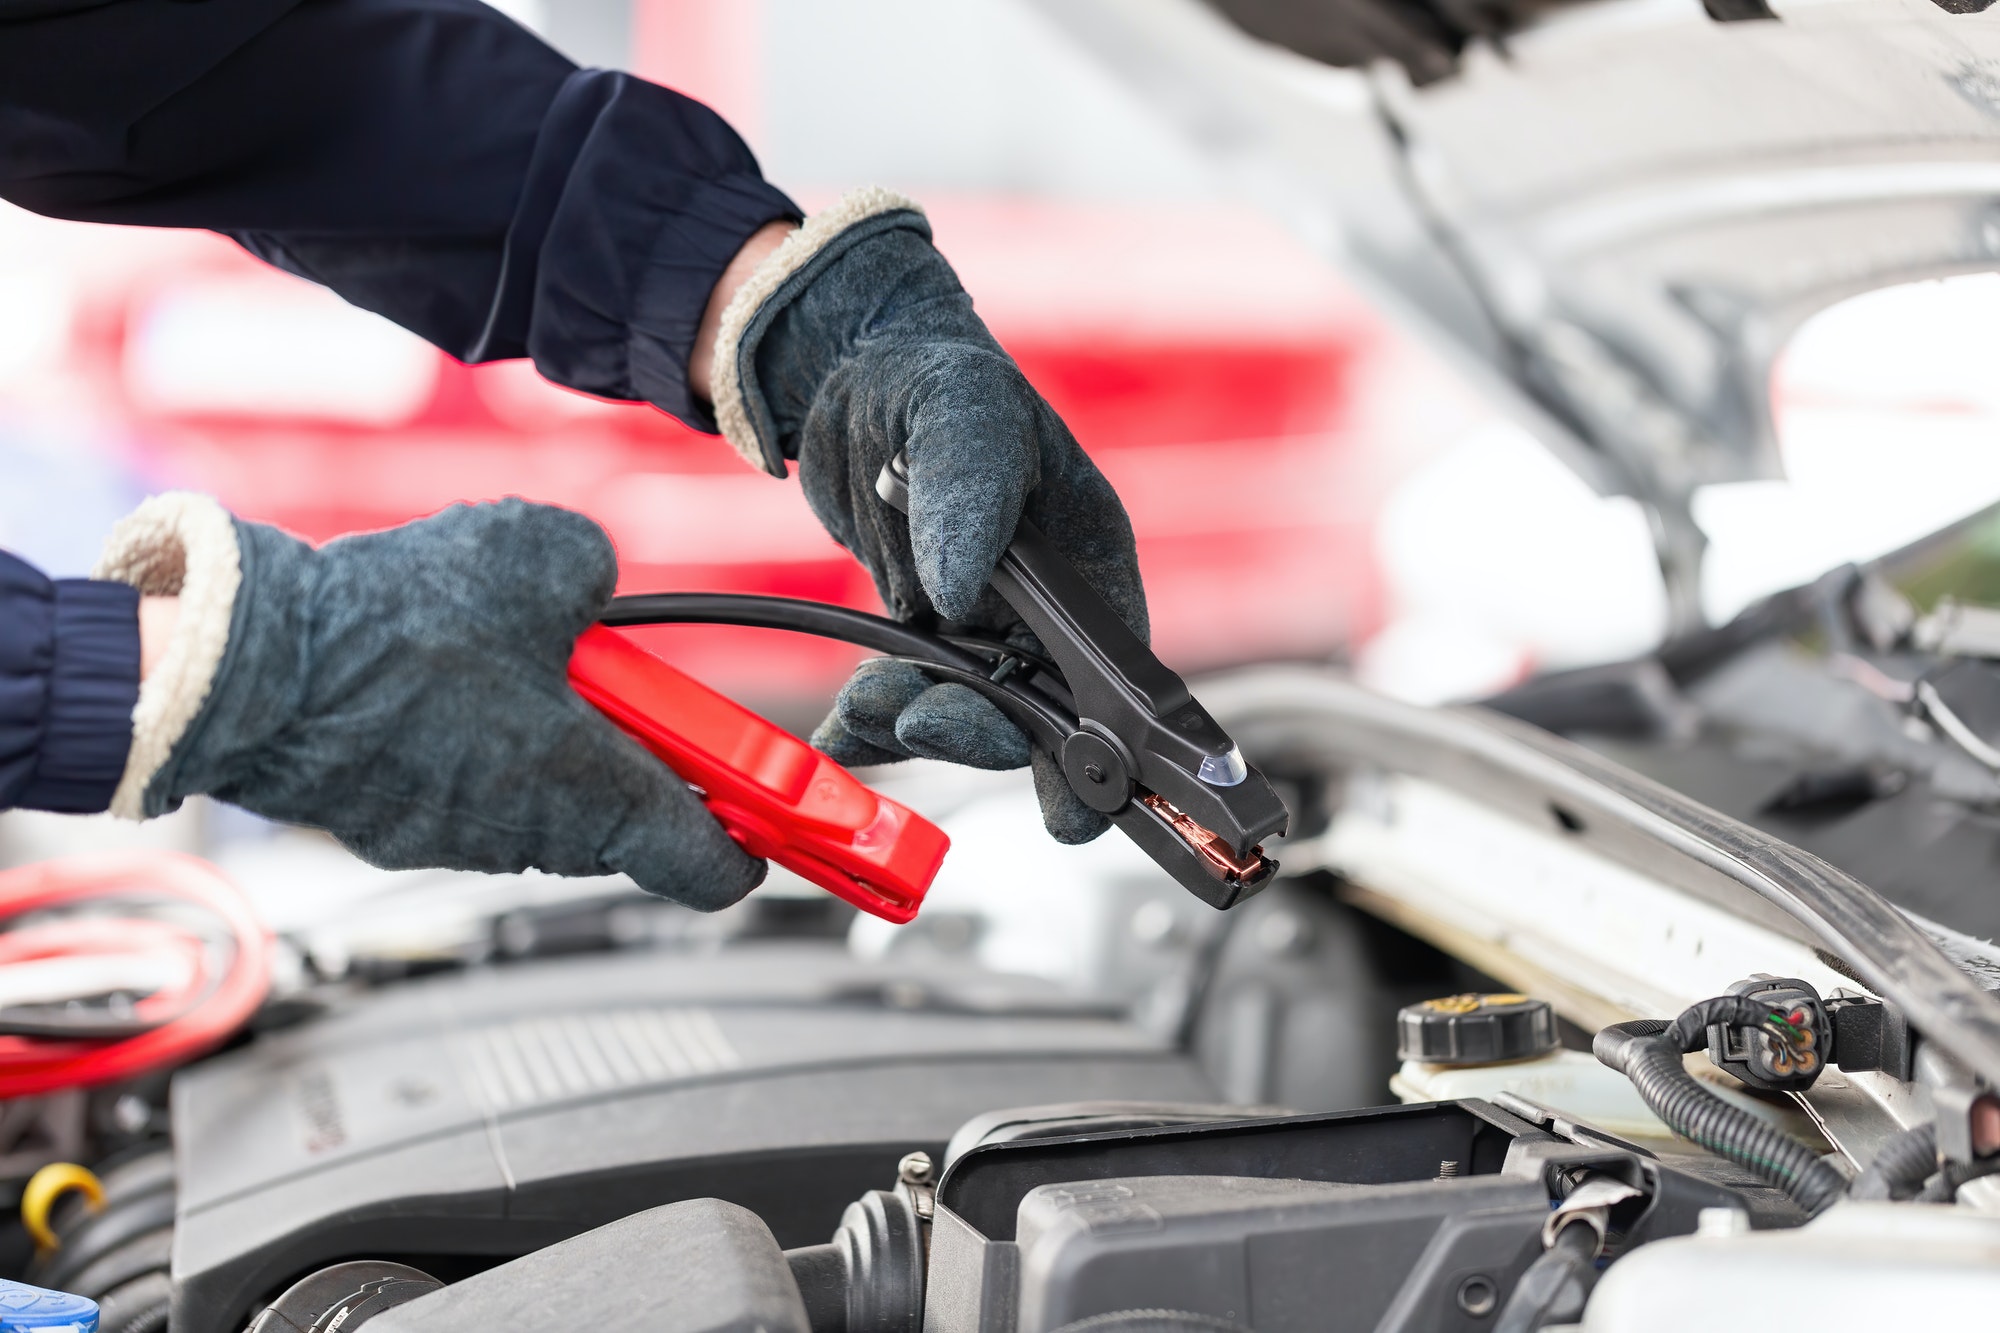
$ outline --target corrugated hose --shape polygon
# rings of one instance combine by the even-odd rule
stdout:
[[[1849,1181],[1832,1163],[1747,1111],[1721,1100],[1686,1071],[1681,1057],[1705,1046],[1709,1026],[1760,1027],[1768,1017],[1769,1007],[1741,996],[1722,996],[1693,1005],[1670,1024],[1655,1019],[1608,1026],[1597,1034],[1592,1047],[1599,1060],[1629,1077],[1649,1108],[1674,1132],[1751,1171],[1782,1189],[1810,1215],[1816,1215],[1847,1194]]]

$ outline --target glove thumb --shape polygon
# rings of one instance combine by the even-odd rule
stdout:
[[[655,757],[621,734],[601,787],[628,794],[628,805],[607,834],[599,857],[608,869],[629,875],[643,890],[704,912],[718,910],[740,901],[766,878],[767,862],[749,856],[713,818],[686,784]]]

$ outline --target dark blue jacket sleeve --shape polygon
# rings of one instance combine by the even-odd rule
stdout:
[[[800,216],[795,204],[765,181],[744,142],[711,110],[677,93],[616,71],[581,70],[494,9],[466,0],[0,0],[0,196],[47,215],[99,222],[212,229],[229,235],[269,262],[326,285],[469,362],[530,356],[549,379],[605,397],[649,401],[706,430],[714,425],[687,385],[686,367],[709,291],[742,242],[763,223]]]
[[[138,688],[140,661],[136,590],[125,584],[85,580],[51,580],[20,559],[0,551],[0,808],[25,807],[80,814],[107,808],[125,767]]]

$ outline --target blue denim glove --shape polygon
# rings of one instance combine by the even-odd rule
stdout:
[[[627,874],[647,890],[708,911],[737,901],[761,880],[765,868],[730,840],[680,779],[572,692],[565,671],[576,638],[609,604],[617,571],[611,543],[592,521],[569,511],[517,501],[457,507],[389,531],[340,539],[316,550],[274,528],[235,520],[208,498],[178,493],[149,500],[114,532],[98,574],[181,599],[181,619],[135,710],[133,751],[112,809],[135,818],[162,814],[203,793],[276,820],[324,828],[364,860],[386,868],[440,867],[501,873],[536,868],[563,875]]]
[[[1024,512],[1052,538],[1143,639],[1149,627],[1131,525],[1112,488],[979,319],[950,266],[931,244],[928,223],[912,202],[876,189],[860,192],[810,220],[752,275],[722,318],[713,386],[719,424],[744,457],[780,477],[796,458],[806,498],[828,532],[868,568],[891,615],[941,631],[974,629],[1033,649],[1036,640],[987,582]],[[813,741],[841,763],[866,765],[919,755],[1000,770],[1031,764],[1047,828],[1061,842],[1087,842],[1109,825],[1073,795],[1052,757],[1032,752],[1024,735],[987,699],[962,685],[934,683],[916,668],[876,660],[859,667]],[[910,506],[907,518],[878,499],[874,484],[884,464],[899,451],[908,455]]]

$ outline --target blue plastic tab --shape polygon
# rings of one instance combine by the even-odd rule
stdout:
[[[74,1294],[41,1288],[15,1281],[0,1279],[0,1333],[96,1333],[99,1323],[99,1308],[95,1302]]]

